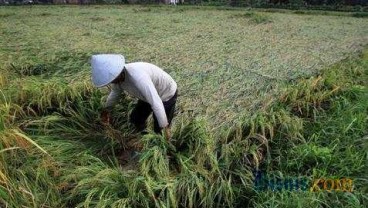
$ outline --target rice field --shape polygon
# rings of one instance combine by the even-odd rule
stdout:
[[[350,53],[358,49],[368,41],[368,22],[363,18],[314,15],[316,16],[272,13],[256,13],[251,11],[203,10],[186,8],[118,6],[62,7],[52,7],[42,6],[29,8],[8,7],[0,8],[2,21],[1,27],[2,35],[1,41],[2,49],[0,58],[3,68],[15,67],[12,72],[19,71],[21,67],[36,68],[41,67],[54,77],[55,73],[67,82],[76,77],[80,80],[89,81],[89,68],[88,59],[91,54],[100,53],[120,53],[125,55],[128,62],[141,61],[152,62],[168,71],[180,84],[180,112],[192,112],[196,115],[204,116],[218,125],[237,120],[240,114],[248,115],[251,111],[260,107],[278,87],[281,82],[312,75],[318,70],[346,57]]]
[[[34,6],[0,7],[0,207],[247,207],[365,207],[368,203],[366,176],[367,164],[367,67],[368,22],[366,18],[354,18],[345,13],[330,15],[307,15],[288,12],[269,12],[247,9],[225,10],[214,7],[122,6]],[[143,137],[133,133],[127,118],[135,102],[134,98],[124,97],[113,111],[113,125],[105,127],[101,124],[99,114],[109,89],[95,89],[91,84],[89,57],[97,53],[122,53],[128,62],[141,61],[150,62],[162,67],[177,81],[179,88],[177,113],[173,125],[173,140],[169,143],[159,135],[149,134]],[[254,169],[297,177],[301,174],[310,180],[322,177],[355,177],[355,193],[305,192],[256,192],[254,186]],[[123,161],[124,152],[132,149],[139,151],[139,156],[130,161]]]

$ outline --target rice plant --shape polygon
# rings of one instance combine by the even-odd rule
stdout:
[[[271,23],[272,21],[270,17],[266,15],[261,13],[251,12],[245,12],[247,13],[240,14],[236,14],[231,17],[240,18],[247,18],[249,19],[251,23],[258,24],[267,23]]]
[[[347,15],[299,15],[288,12],[261,13],[257,10],[240,12],[236,10],[200,9],[200,7],[144,7],[128,6],[60,7],[36,6],[26,10],[22,7],[1,7],[0,18],[7,20],[1,25],[0,74],[0,207],[246,207],[288,207],[325,206],[366,207],[367,203],[365,170],[366,166],[367,86],[367,51],[347,58],[347,54],[360,49],[367,43],[367,22],[362,18],[354,18]],[[99,115],[108,91],[94,88],[90,82],[89,56],[94,53],[124,53],[129,62],[143,60],[160,65],[179,82],[179,104],[172,128],[173,136],[169,143],[163,136],[152,133],[149,127],[147,136],[134,133],[128,119],[135,101],[128,97],[122,98],[112,113],[112,124],[102,124]],[[298,176],[303,173],[309,178],[330,176],[355,178],[355,193],[290,193],[258,192],[254,186],[254,170],[271,171],[283,175]],[[129,164],[121,162],[127,152]],[[341,63],[328,66],[345,58]]]
[[[38,206],[44,203],[49,203],[45,201],[48,198],[52,199],[50,205],[56,204],[61,200],[57,198],[56,191],[51,184],[53,180],[44,162],[37,164],[37,160],[41,159],[41,161],[49,160],[50,155],[39,145],[18,128],[14,122],[14,119],[8,118],[11,111],[11,106],[6,99],[2,99],[2,102],[0,106],[0,160],[0,187],[1,193],[0,204],[6,206],[17,206],[21,204],[28,206]],[[50,186],[51,185],[47,192],[41,191],[43,186]],[[34,160],[24,160],[24,158],[31,156],[34,157]],[[37,178],[33,178],[34,174],[37,174]]]

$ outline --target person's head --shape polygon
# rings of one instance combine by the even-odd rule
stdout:
[[[123,72],[124,71],[125,61],[124,56],[123,56],[119,54],[99,54],[97,55],[93,55],[91,59],[92,73],[92,80],[93,84],[97,87],[102,87],[107,85],[111,83],[116,83],[124,81],[125,76]]]
[[[118,76],[118,77],[114,79],[111,83],[115,84],[123,82],[125,79],[125,66],[122,71]]]

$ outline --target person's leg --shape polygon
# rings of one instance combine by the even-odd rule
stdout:
[[[174,116],[176,103],[177,99],[177,91],[175,94],[169,101],[165,102],[164,103],[165,110],[167,117],[169,125],[170,126]]]
[[[165,111],[169,125],[170,127],[173,118],[174,116],[175,108],[177,97],[177,91],[172,98],[165,102],[163,102],[163,103],[165,110]],[[162,134],[161,129],[158,123],[156,116],[153,113],[154,123],[154,129],[155,133]]]
[[[144,130],[146,127],[146,121],[152,111],[150,104],[140,100],[137,103],[130,116],[130,122],[135,125],[136,131],[140,132]]]

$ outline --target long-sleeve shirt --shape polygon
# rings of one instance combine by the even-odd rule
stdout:
[[[111,86],[112,89],[106,101],[105,106],[107,108],[114,106],[120,98],[124,90],[125,91],[132,96],[137,98],[150,104],[153,111],[158,121],[160,127],[162,128],[168,125],[167,117],[165,111],[163,104],[163,101],[168,101],[175,93],[177,89],[177,85],[173,78],[159,67],[149,63],[141,62],[132,63],[126,64],[123,73],[125,73],[125,77],[124,81],[116,84],[112,83]]]

